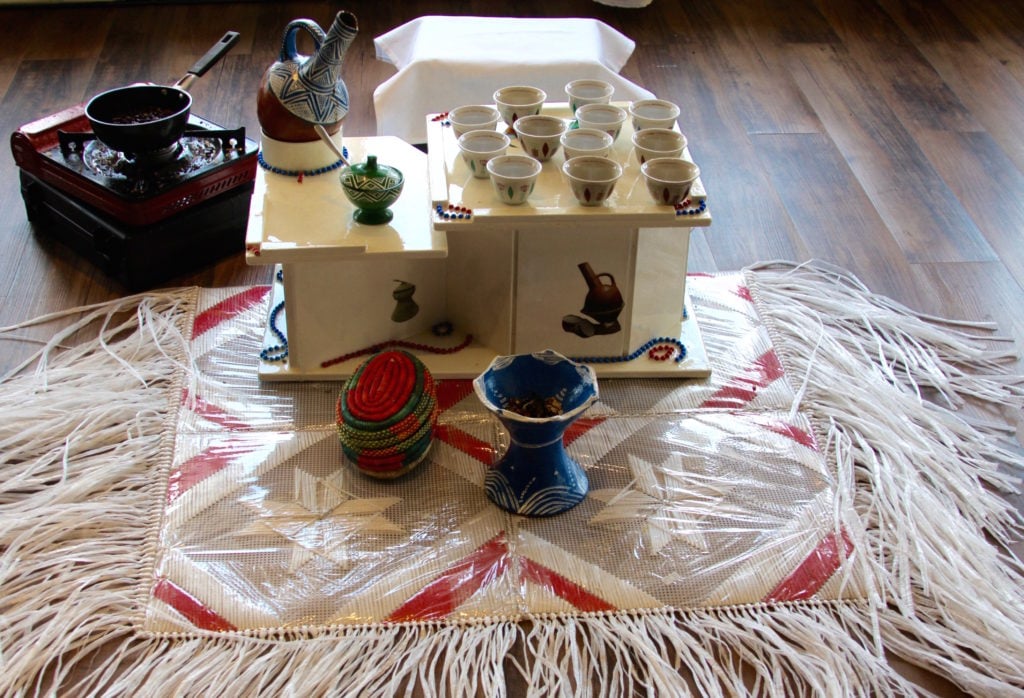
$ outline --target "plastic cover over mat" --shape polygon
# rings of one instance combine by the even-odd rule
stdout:
[[[852,558],[853,525],[850,483],[840,482],[817,424],[792,406],[798,377],[787,377],[739,273],[714,277],[691,275],[688,288],[712,366],[711,378],[696,380],[602,380],[600,399],[565,436],[568,452],[584,466],[591,484],[587,499],[570,511],[550,518],[523,518],[506,513],[487,499],[483,486],[486,469],[507,447],[507,435],[477,400],[469,381],[440,381],[438,395],[441,411],[429,459],[407,476],[390,482],[367,478],[344,459],[333,421],[340,383],[259,383],[256,366],[270,296],[268,287],[204,290],[191,341],[198,372],[183,398],[153,567],[155,575],[144,627],[153,633],[280,628],[302,631],[328,626],[416,621],[485,622],[550,614],[707,608],[775,601],[829,601],[864,597],[866,582]]]

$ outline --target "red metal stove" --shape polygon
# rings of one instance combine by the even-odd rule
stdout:
[[[12,154],[19,168],[25,209],[36,233],[56,239],[87,258],[131,290],[144,289],[243,250],[259,146],[245,136],[245,128],[225,129],[193,114],[184,135],[175,144],[159,151],[130,156],[117,152],[93,137],[82,104],[22,126],[11,137]]]

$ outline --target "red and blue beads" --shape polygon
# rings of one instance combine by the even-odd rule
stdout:
[[[707,210],[707,204],[706,199],[701,199],[698,205],[690,207],[692,202],[689,198],[675,205],[675,214],[678,216],[686,215],[690,216],[694,216],[702,214]]]
[[[464,220],[472,218],[472,209],[464,206],[452,204],[448,203],[447,206],[440,204],[436,205],[434,211],[438,218],[445,220]]]
[[[666,361],[674,356],[674,363],[681,363],[687,357],[687,351],[685,346],[679,339],[670,337],[654,337],[632,352],[624,356],[572,357],[572,360],[581,363],[601,364],[630,362],[639,358],[646,353],[649,359],[657,361]]]

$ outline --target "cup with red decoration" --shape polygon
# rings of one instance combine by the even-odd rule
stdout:
[[[567,123],[559,117],[541,114],[520,117],[513,126],[523,152],[542,162],[549,160],[561,147],[560,139],[567,129]]]
[[[696,164],[690,161],[678,158],[656,158],[645,162],[641,167],[641,172],[652,199],[658,204],[674,206],[683,202],[688,198],[693,184],[699,176],[700,170]]]
[[[564,87],[569,103],[570,111],[575,113],[576,109],[586,104],[601,103],[609,103],[615,88],[607,82],[597,79],[577,79],[569,82]]]
[[[625,110],[613,104],[589,104],[579,107],[575,112],[575,116],[580,128],[590,128],[603,130],[612,136],[613,140],[617,139],[628,116]]]
[[[513,85],[500,88],[494,92],[493,97],[497,109],[504,123],[511,127],[519,117],[539,114],[547,97],[547,93],[538,88],[524,85]]]

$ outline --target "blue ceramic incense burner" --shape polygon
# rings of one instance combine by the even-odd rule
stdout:
[[[591,366],[574,362],[551,349],[542,352],[496,357],[485,371],[473,381],[474,390],[485,407],[496,416],[510,434],[510,446],[486,474],[485,486],[488,497],[501,508],[513,513],[526,516],[549,516],[566,511],[585,499],[589,485],[584,469],[566,453],[563,443],[563,433],[599,398],[596,376]]]

